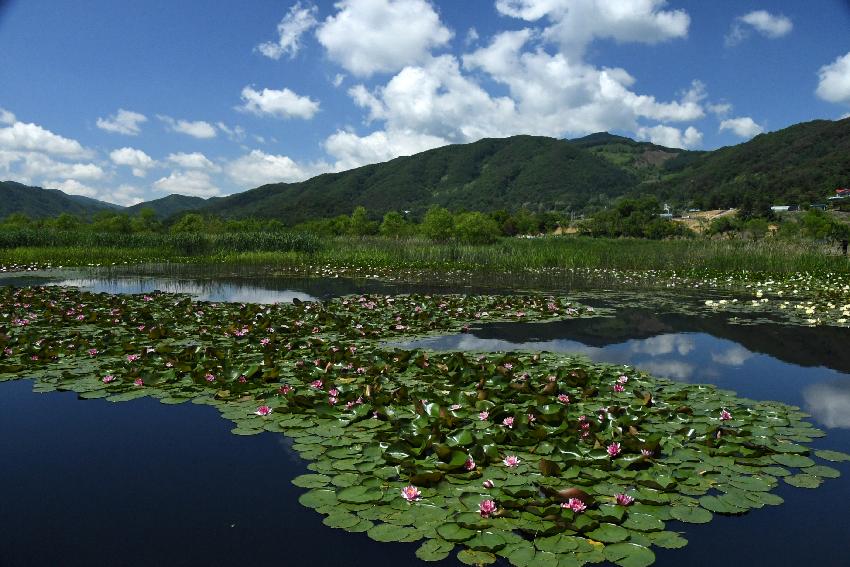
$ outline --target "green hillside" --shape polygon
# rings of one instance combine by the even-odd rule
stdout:
[[[125,212],[130,215],[137,215],[142,209],[151,208],[159,219],[164,219],[188,211],[198,209],[207,204],[207,200],[199,197],[172,194],[165,197],[137,204],[126,208]]]
[[[766,200],[773,204],[801,204],[822,203],[836,188],[850,186],[850,118],[839,121],[821,120],[798,124],[775,132],[760,135],[745,143],[708,152],[682,154],[664,164],[666,179],[649,190],[660,198],[692,203],[696,207],[710,209],[740,206],[745,200]]]
[[[46,189],[24,185],[13,181],[1,181],[0,186],[0,220],[13,213],[22,213],[32,218],[40,218],[53,217],[63,213],[68,213],[84,217],[103,210],[118,210],[120,206],[77,195],[69,195],[55,189]]]
[[[392,210],[411,210],[419,214],[434,203],[455,210],[478,210],[515,209],[523,206],[533,209],[581,209],[595,200],[603,200],[623,194],[636,185],[638,179],[631,172],[564,140],[529,136],[516,136],[503,139],[485,139],[469,144],[448,146],[336,174],[325,174],[301,183],[266,185],[253,190],[216,200],[202,211],[229,217],[273,217],[289,223],[350,213],[358,204],[378,214]]]
[[[839,121],[812,121],[756,137],[745,143],[712,151],[691,151],[669,148],[602,132],[570,141],[536,136],[517,136],[442,147],[418,154],[338,173],[324,174],[303,182],[270,184],[226,197],[205,200],[176,194],[125,209],[131,215],[149,206],[161,220],[191,210],[233,218],[275,218],[288,225],[350,213],[360,204],[374,217],[389,211],[411,211],[417,217],[434,204],[454,210],[483,211],[529,209],[533,211],[583,212],[608,206],[619,196],[654,195],[673,206],[709,209],[735,207],[748,203],[775,204],[821,203],[837,187],[850,185],[850,119]],[[62,212],[83,215],[118,206],[56,191],[29,187],[13,182],[0,183],[0,218],[17,211],[36,217],[54,216]]]
[[[691,159],[704,153],[660,146],[649,142],[639,142],[625,137],[602,132],[589,135],[581,138],[570,140],[571,144],[586,150],[630,172],[643,183],[649,183],[661,180],[667,173],[664,165],[669,161],[680,156],[686,159]]]

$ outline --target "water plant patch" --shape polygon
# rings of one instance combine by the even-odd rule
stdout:
[[[834,451],[812,451],[807,444],[824,433],[812,426],[797,407],[745,399],[713,386],[675,383],[623,366],[593,364],[582,358],[544,353],[441,354],[383,346],[385,340],[460,331],[477,321],[537,321],[598,315],[593,310],[560,297],[537,295],[491,296],[436,295],[352,296],[321,302],[266,305],[195,302],[181,295],[114,296],[57,288],[0,289],[0,380],[33,379],[37,391],[70,390],[82,397],[121,402],[148,395],[170,404],[189,402],[214,406],[234,424],[233,434],[252,435],[266,431],[287,435],[312,472],[292,481],[304,490],[299,502],[322,513],[327,526],[365,534],[377,541],[420,542],[415,555],[425,561],[441,560],[456,552],[459,561],[474,565],[493,563],[501,556],[514,565],[579,565],[609,561],[628,567],[653,564],[655,548],[680,548],[688,542],[670,523],[707,523],[717,514],[733,515],[783,502],[773,491],[780,483],[811,489],[840,473],[827,463],[848,460],[850,456]]]

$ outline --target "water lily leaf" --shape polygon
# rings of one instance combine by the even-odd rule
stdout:
[[[457,557],[460,562],[469,565],[477,566],[495,563],[496,557],[492,553],[481,551],[477,551],[465,549],[458,552]]]
[[[727,495],[719,496],[708,495],[700,498],[699,502],[702,507],[712,512],[724,514],[737,514],[745,512],[750,507],[745,505],[743,506],[733,502],[728,498],[724,497]]]
[[[355,473],[340,473],[342,474],[335,475],[332,480],[332,484],[337,487],[344,488],[349,487],[361,481],[363,476]]]
[[[470,539],[463,544],[472,549],[478,551],[489,551],[494,552],[503,548],[508,542],[499,533],[485,530],[486,531],[480,531]]]
[[[822,459],[833,462],[845,462],[850,461],[850,454],[845,453],[837,451],[829,450],[819,450],[815,451],[815,455]]]
[[[592,531],[587,532],[586,536],[594,540],[606,543],[615,543],[625,541],[629,536],[629,531],[621,526],[610,524],[601,524],[599,527]]]
[[[416,551],[416,556],[423,561],[441,561],[449,556],[449,555],[454,548],[455,544],[438,539],[427,539]]]
[[[823,478],[839,478],[841,475],[840,471],[834,468],[826,466],[820,465],[815,465],[815,466],[806,468],[804,473]]]
[[[677,520],[688,523],[700,524],[710,522],[713,516],[711,512],[703,508],[694,506],[674,506],[670,508],[670,515]]]
[[[382,499],[384,494],[380,489],[371,487],[359,486],[350,486],[339,491],[336,496],[339,501],[348,503],[359,504],[370,502],[376,502]]]
[[[555,477],[560,475],[561,469],[559,465],[553,461],[546,459],[540,459],[538,463],[538,467],[542,476]]]
[[[815,462],[810,458],[800,455],[781,453],[783,454],[772,455],[772,460],[781,465],[789,467],[804,468],[814,466]]]
[[[650,515],[637,513],[629,512],[628,516],[622,526],[629,529],[646,532],[653,531],[660,531],[664,529],[664,522],[657,518]]]
[[[415,541],[421,537],[418,531],[414,528],[385,523],[374,526],[366,532],[369,537],[380,542],[392,542]]]
[[[653,545],[668,549],[678,549],[687,545],[688,541],[677,532],[663,531],[646,534],[651,541]]]
[[[319,474],[305,474],[294,478],[291,482],[296,486],[304,488],[318,488],[326,486],[331,481],[331,477]]]
[[[469,540],[476,535],[475,531],[463,527],[456,523],[446,523],[438,527],[436,531],[440,537],[449,542],[461,542]]]
[[[647,567],[655,562],[655,554],[648,548],[638,545],[630,543],[616,543],[605,547],[604,552],[605,559],[623,567]]]
[[[321,489],[314,489],[300,496],[298,501],[304,506],[310,508],[318,508],[324,506],[334,505],[338,502],[336,494],[333,490]]]
[[[346,529],[354,526],[360,523],[361,519],[354,515],[346,512],[335,512],[325,517],[323,522],[326,526],[334,528],[341,528]]]
[[[785,477],[782,479],[789,485],[797,487],[813,489],[819,487],[824,480],[818,476],[802,473]]]
[[[578,543],[579,538],[559,534],[554,536],[539,538],[536,539],[534,543],[535,547],[541,551],[545,551],[557,554],[558,553],[563,553],[577,550],[579,546]]]

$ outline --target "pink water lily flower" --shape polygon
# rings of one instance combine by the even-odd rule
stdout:
[[[323,381],[318,379],[310,383],[310,386],[315,389],[322,389],[323,387]]]
[[[139,359],[139,355],[135,354],[131,354],[126,356],[126,358],[128,362],[133,362]]]
[[[402,497],[409,502],[418,501],[421,497],[421,493],[419,489],[412,485],[408,485],[401,490]]]
[[[107,384],[113,382],[115,379],[116,378],[112,375],[107,375],[102,378],[102,382]]]
[[[475,469],[476,465],[472,456],[469,456],[466,461],[464,465],[464,467],[467,471],[471,471]]]
[[[634,498],[624,493],[619,493],[615,495],[616,504],[624,507],[630,505],[634,502]]]
[[[723,409],[720,414],[720,419],[723,421],[727,421],[732,419],[732,414],[725,409]]]
[[[560,394],[557,398],[558,401],[563,404],[568,404],[570,403],[570,399],[568,395],[564,394]]]
[[[489,517],[497,511],[496,505],[494,501],[490,499],[486,499],[481,501],[479,505],[479,510],[481,517],[485,518]]]
[[[454,404],[449,407],[450,411],[454,411],[458,410],[462,408],[462,405],[460,404]]]
[[[514,422],[514,417],[506,417],[502,422],[504,426],[509,428],[513,428]]]
[[[142,379],[140,378],[136,378],[134,381],[134,386],[136,387],[140,387],[144,386],[144,383]]]
[[[620,383],[615,383],[613,386],[613,391],[619,393],[624,391],[625,390],[624,386]]]
[[[479,413],[479,419],[483,421],[486,421],[489,417],[489,412],[485,411],[483,411]]]
[[[505,465],[512,468],[516,467],[520,464],[520,460],[517,456],[513,455],[507,455],[503,461]]]
[[[272,413],[273,409],[266,405],[260,405],[254,413],[257,415],[262,416],[267,416]]]
[[[571,510],[575,513],[580,513],[586,510],[586,506],[584,502],[580,499],[576,498],[571,498],[566,502],[562,502],[561,505],[562,508],[567,508]]]
[[[484,480],[482,484],[484,488],[489,489],[493,488],[495,485],[493,481],[489,479],[485,480]]]
[[[339,390],[335,388],[332,388],[332,389],[328,391],[329,396],[336,397],[340,396],[339,395]]]
[[[279,393],[283,395],[286,395],[290,393],[293,389],[290,385],[286,384],[283,385],[283,386],[279,388]]]
[[[621,444],[615,442],[609,445],[608,445],[606,449],[609,456],[613,458],[617,456],[621,451]]]

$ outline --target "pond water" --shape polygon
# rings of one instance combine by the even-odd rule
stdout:
[[[34,394],[28,381],[0,383],[0,531],[0,565],[230,565],[257,562],[274,565],[418,565],[414,552],[418,544],[376,543],[366,536],[324,527],[321,516],[296,501],[303,491],[289,482],[307,469],[283,436],[267,433],[247,438],[230,435],[231,424],[210,407],[193,405],[167,406],[146,398],[116,405],[104,400],[80,400],[72,393]],[[482,324],[466,334],[427,338],[405,345],[440,350],[540,350],[581,354],[594,360],[631,365],[675,380],[713,383],[753,399],[772,399],[803,407],[828,435],[813,442],[813,447],[850,451],[850,330],[776,325],[732,325],[722,316],[692,316],[632,307],[619,309],[616,317],[547,323]],[[850,525],[844,521],[850,496],[850,463],[836,463],[843,476],[810,491],[781,483],[775,492],[785,499],[784,505],[755,510],[741,517],[718,516],[706,526],[669,522],[667,529],[681,531],[690,543],[682,550],[655,549],[658,565],[847,565],[844,549],[850,537]],[[202,277],[192,274],[97,274],[67,271],[4,278],[0,285],[60,284],[113,293],[176,291],[215,301],[291,301],[359,292],[402,292],[429,289],[425,286],[403,286],[366,280],[286,278],[236,273]]]

